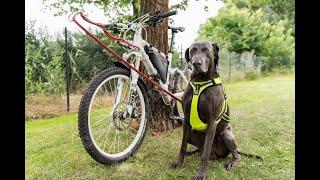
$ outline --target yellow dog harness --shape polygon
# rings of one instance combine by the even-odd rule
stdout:
[[[224,101],[217,119],[215,122],[217,124],[222,120],[229,122],[230,120],[229,116],[227,114],[227,107],[228,109],[226,98],[226,94],[222,85],[222,83],[219,77],[215,77],[210,80],[201,82],[196,82],[190,81],[189,85],[190,84],[193,90],[193,95],[191,104],[190,119],[190,123],[193,129],[200,131],[203,131],[207,129],[207,124],[202,122],[198,114],[198,101],[201,94],[205,89],[211,86],[220,85],[222,86],[224,95]]]

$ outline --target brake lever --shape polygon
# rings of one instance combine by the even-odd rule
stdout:
[[[163,21],[162,17],[160,20],[156,21],[155,25],[152,27],[156,27],[159,23],[163,22]]]
[[[161,17],[160,18],[161,13],[160,11],[156,11],[152,13],[150,18],[147,22],[147,24],[152,26],[154,27],[158,26],[156,25],[163,21]]]
[[[110,23],[106,29],[111,31],[115,34],[119,33],[120,31],[118,29],[117,25],[114,23],[111,24]]]
[[[159,23],[163,22],[163,19],[162,18],[156,19],[158,18],[152,18],[154,19],[150,19],[147,23],[147,24],[153,26],[151,27],[156,27]]]

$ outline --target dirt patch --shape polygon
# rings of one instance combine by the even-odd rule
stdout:
[[[82,94],[71,94],[70,97],[70,109],[68,113],[67,110],[67,99],[66,95],[53,95],[37,94],[33,94],[35,95],[30,95],[26,96],[25,105],[25,112],[26,120],[33,119],[45,118],[49,118],[65,114],[74,113],[78,111],[79,104],[81,99]]]

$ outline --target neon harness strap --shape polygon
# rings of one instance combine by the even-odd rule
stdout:
[[[217,77],[210,80],[201,82],[196,82],[190,81],[189,85],[190,84],[193,90],[193,95],[191,104],[190,119],[190,123],[193,129],[200,131],[203,131],[207,129],[207,124],[202,122],[198,115],[198,101],[201,94],[205,89],[211,86],[220,85],[222,86],[224,95],[224,101],[217,119],[215,122],[217,124],[222,120],[229,122],[231,120],[230,119],[226,112],[227,112],[227,107],[228,109],[226,98],[226,94],[222,85],[222,83],[219,77]]]

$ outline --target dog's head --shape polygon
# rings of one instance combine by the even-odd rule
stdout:
[[[219,48],[217,44],[204,41],[206,42],[197,42],[193,43],[190,47],[186,49],[185,53],[185,57],[186,61],[192,65],[192,76],[201,76],[206,79],[207,76],[209,79],[214,75],[218,75],[217,69],[219,58],[218,51],[219,53]]]

